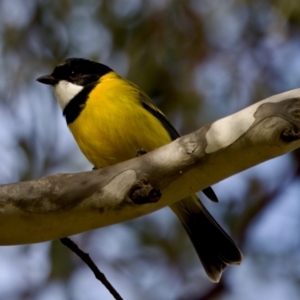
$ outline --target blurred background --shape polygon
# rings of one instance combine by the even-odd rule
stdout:
[[[0,176],[2,184],[31,179],[60,172],[81,172],[92,167],[81,154],[68,130],[64,119],[50,88],[34,81],[37,77],[51,72],[56,64],[69,57],[83,57],[105,63],[146,91],[182,134],[188,133],[208,123],[237,111],[259,100],[300,86],[300,2],[296,0],[216,0],[89,0],[85,1],[15,0],[0,0]],[[211,203],[201,195],[206,206],[240,246],[244,254],[242,266],[228,268],[219,284],[213,284],[207,279],[191,244],[176,218],[167,208],[145,217],[72,237],[84,251],[88,252],[102,271],[125,299],[136,300],[193,300],[216,299],[225,300],[300,299],[300,183],[300,151],[295,152],[265,163],[216,184],[214,188],[220,199],[220,204]],[[0,247],[0,299],[73,300],[113,299],[81,261],[57,241],[38,244],[7,247]]]

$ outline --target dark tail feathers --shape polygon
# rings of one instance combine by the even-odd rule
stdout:
[[[171,208],[178,217],[186,230],[195,248],[205,270],[209,278],[214,282],[218,282],[220,279],[223,271],[227,265],[238,265],[242,260],[242,256],[241,252],[234,242],[214,219],[195,195],[184,199],[172,205]]]

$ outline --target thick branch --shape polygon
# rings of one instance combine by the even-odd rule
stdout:
[[[60,238],[81,232],[117,223],[147,214],[168,205],[234,174],[267,160],[291,151],[300,146],[299,136],[300,128],[300,88],[261,101],[239,112],[204,127],[161,148],[126,162],[107,168],[89,172],[73,174],[59,174],[30,181],[0,186],[0,245],[7,245],[38,242]],[[131,200],[133,186],[135,194],[138,186],[147,182],[150,202],[152,196],[154,203],[138,204]],[[147,193],[142,202],[147,202]]]

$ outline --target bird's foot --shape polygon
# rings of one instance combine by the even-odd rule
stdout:
[[[142,148],[138,150],[137,151],[136,156],[139,157],[147,153],[148,152],[144,149]]]

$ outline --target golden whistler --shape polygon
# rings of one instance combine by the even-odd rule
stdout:
[[[105,167],[136,157],[137,151],[141,149],[151,151],[166,144],[179,137],[178,133],[171,124],[166,117],[140,88],[120,76],[110,68],[102,64],[84,59],[72,58],[56,66],[51,75],[39,77],[38,81],[52,86],[56,97],[63,111],[67,124],[80,148],[89,161],[97,168]],[[192,242],[207,274],[213,282],[218,282],[226,265],[238,265],[242,259],[242,255],[236,244],[232,240],[218,224],[206,209],[196,195],[192,195],[175,203],[170,207],[180,220]],[[217,201],[215,194],[210,187],[202,191],[213,201]]]

